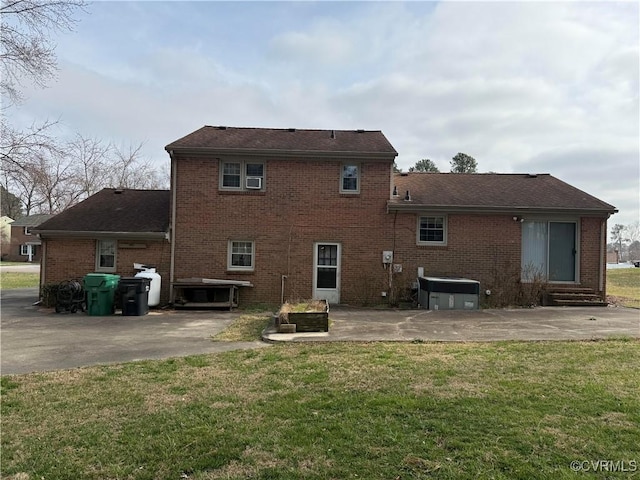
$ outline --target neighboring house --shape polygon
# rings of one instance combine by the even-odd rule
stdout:
[[[607,252],[606,261],[609,264],[616,264],[620,263],[619,253],[618,250],[615,250],[611,252]]]
[[[0,255],[3,261],[8,257],[11,249],[11,229],[10,225],[14,220],[7,216],[2,216],[0,219]]]
[[[31,215],[23,217],[11,223],[10,248],[5,260],[9,261],[26,262],[40,262],[42,256],[41,243],[40,238],[32,231],[45,221],[53,217],[53,215],[45,214],[39,214],[37,215]]]
[[[44,254],[41,270],[41,285],[53,284],[72,279],[81,279],[88,273],[97,272],[118,274],[127,278],[135,275],[134,263],[140,263],[156,268],[163,281],[161,300],[168,303],[168,283],[170,251],[169,238],[169,192],[165,190],[104,189],[42,224],[35,230],[41,237]]]
[[[487,303],[509,289],[537,282],[591,289],[600,299],[605,299],[606,221],[617,209],[549,175],[392,173],[396,151],[381,131],[238,128],[206,126],[166,146],[171,160],[171,191],[104,190],[59,215],[39,228],[45,250],[42,282],[52,283],[100,270],[133,276],[133,262],[155,266],[163,278],[163,301],[180,301],[185,284],[193,288],[193,298],[215,302],[205,290],[226,283],[240,287],[240,304],[263,303],[274,305],[286,300],[325,298],[332,304],[375,304],[410,296],[418,275],[467,277],[480,282],[481,292],[492,290]]]

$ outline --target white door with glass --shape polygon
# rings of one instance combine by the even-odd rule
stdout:
[[[522,281],[529,281],[537,280],[553,282],[576,282],[577,255],[577,222],[545,221],[525,221],[522,225]]]
[[[340,244],[336,243],[316,243],[314,246],[314,265],[313,288],[313,299],[325,299],[330,304],[336,304],[340,302],[340,257],[341,251]]]

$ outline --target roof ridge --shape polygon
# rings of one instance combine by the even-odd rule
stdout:
[[[221,130],[253,130],[276,131],[285,131],[294,132],[298,131],[313,132],[328,132],[332,131],[341,132],[348,132],[367,133],[371,132],[376,133],[380,133],[383,131],[379,129],[368,130],[368,129],[322,128],[309,128],[287,127],[255,127],[237,126],[215,125],[209,125],[205,124],[202,128],[213,128]]]

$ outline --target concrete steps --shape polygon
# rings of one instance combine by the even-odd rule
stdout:
[[[551,306],[576,306],[583,307],[588,306],[601,307],[605,307],[609,304],[601,298],[593,289],[578,287],[550,287],[547,291],[545,297],[545,304]]]

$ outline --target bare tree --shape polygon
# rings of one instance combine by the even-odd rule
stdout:
[[[93,138],[85,137],[78,133],[73,140],[68,143],[66,150],[68,155],[75,166],[75,177],[74,181],[77,188],[78,199],[92,195],[104,187],[105,177],[105,172],[110,171],[109,160],[112,149],[112,145],[97,138]]]
[[[30,128],[21,131],[11,128],[7,123],[3,116],[1,125],[0,144],[0,157],[3,168],[18,168],[32,161],[32,157],[45,150],[55,153],[60,152],[60,147],[55,139],[52,135],[53,129],[59,122],[48,120],[40,124],[33,123]]]
[[[113,147],[113,160],[111,170],[112,174],[107,185],[116,188],[147,189],[155,189],[166,188],[167,183],[163,177],[162,173],[147,159],[143,155],[143,149],[144,143],[130,144],[127,146]]]
[[[45,190],[51,190],[51,186],[43,190],[43,180],[46,176],[42,166],[51,164],[48,159],[57,158],[62,152],[59,144],[53,136],[53,127],[59,122],[55,121],[34,122],[30,128],[22,130],[10,126],[7,117],[7,110],[24,100],[21,88],[25,79],[42,88],[55,75],[57,63],[54,47],[51,38],[52,34],[72,29],[75,22],[73,15],[87,5],[83,0],[0,0],[0,91],[3,101],[0,126],[0,150],[2,186],[20,198],[27,215],[38,210],[46,203],[42,195]]]
[[[54,45],[51,40],[51,34],[72,29],[76,21],[73,16],[77,11],[85,8],[86,3],[82,0],[2,0],[0,8],[0,41],[2,48],[0,55],[0,69],[1,73],[0,92],[13,103],[19,103],[22,99],[20,88],[24,79],[29,79],[33,84],[43,87],[55,74],[57,63]]]

